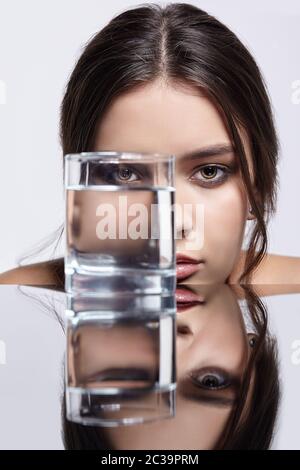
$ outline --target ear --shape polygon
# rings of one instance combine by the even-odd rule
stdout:
[[[249,333],[247,334],[249,347],[253,350],[255,347],[257,340],[257,334],[251,333]]]
[[[252,209],[250,205],[248,205],[248,209],[247,220],[254,220],[256,218],[254,214],[252,213]]]
[[[248,201],[248,209],[247,220],[252,220],[256,218],[253,212],[252,213],[252,209],[250,201]],[[259,201],[259,194],[255,186],[254,191],[254,196],[256,201]]]

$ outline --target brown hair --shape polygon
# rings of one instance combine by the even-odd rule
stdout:
[[[97,126],[113,99],[125,92],[159,79],[176,86],[188,84],[205,91],[221,112],[238,157],[242,176],[255,217],[247,248],[244,270],[238,282],[249,283],[251,274],[267,253],[267,225],[270,215],[275,211],[278,181],[277,177],[278,143],[271,106],[264,80],[252,55],[229,28],[203,10],[187,3],[172,3],[165,6],[154,4],[141,4],[118,14],[87,43],[68,81],[61,106],[60,127],[60,136],[63,154],[94,150],[94,139]],[[249,142],[252,155],[255,180],[252,188],[244,147],[239,133],[240,129],[245,129]],[[59,260],[57,269],[62,271],[64,260]],[[63,225],[60,229],[60,238],[64,230]]]

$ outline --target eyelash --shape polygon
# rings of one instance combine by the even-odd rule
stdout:
[[[200,166],[195,169],[191,177],[190,176],[190,181],[195,182],[203,187],[209,188],[220,185],[227,180],[230,175],[234,172],[234,167],[224,165],[216,164],[206,164]],[[104,175],[100,169],[100,176],[99,173],[99,169],[95,168],[93,173],[96,177],[105,178],[108,182],[112,183],[116,183],[117,178],[119,183],[125,182],[126,183],[135,183],[147,175],[142,175],[137,169],[130,165],[126,165],[118,167],[114,165],[110,165],[104,169]],[[194,176],[198,173],[208,168],[211,168],[222,171],[223,173],[220,177],[214,176],[211,178],[207,178],[203,177],[201,178]],[[131,181],[127,179],[122,180],[122,179],[118,177],[118,172],[124,170],[129,170],[138,177]]]
[[[107,165],[103,168],[99,167],[94,169],[93,176],[96,178],[104,179],[107,182],[111,184],[116,184],[124,182],[127,183],[134,183],[141,180],[143,176],[137,169],[130,165],[120,165],[122,166],[114,165]],[[136,179],[133,180],[127,179],[122,180],[119,176],[119,172],[123,170],[130,170],[131,174],[136,175]]]
[[[134,171],[131,167],[127,166],[122,167],[121,165],[121,167],[117,169],[115,173],[118,175],[115,177],[119,178],[119,181],[124,181],[128,183],[131,183],[135,181],[139,181],[141,176],[136,170]],[[126,171],[127,169],[130,173],[130,177],[131,179],[132,175],[136,175],[136,178],[132,181],[129,179],[122,180],[120,177],[119,173],[120,173],[125,170]]]
[[[218,369],[210,369],[206,368],[204,369],[190,373],[191,380],[199,387],[204,389],[207,390],[218,390],[223,389],[228,387],[232,384],[228,375],[222,371]],[[209,387],[204,385],[201,381],[206,378],[207,379],[208,377],[212,379],[216,379],[216,378],[224,382],[220,385],[214,386]],[[199,381],[199,377],[201,378]]]
[[[195,170],[190,179],[200,184],[205,187],[209,187],[218,185],[222,183],[228,179],[229,175],[233,173],[233,169],[224,165],[212,164],[207,164],[199,167]],[[215,177],[206,179],[200,179],[195,177],[195,173],[196,174],[207,168],[215,168],[219,170],[223,171],[223,175],[215,180]]]

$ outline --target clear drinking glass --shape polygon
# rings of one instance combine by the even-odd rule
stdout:
[[[67,292],[92,292],[97,289],[97,295],[114,292],[149,293],[169,293],[175,291],[176,274],[174,219],[174,175],[175,155],[170,155],[127,152],[102,151],[65,155],[66,222],[65,287]]]
[[[173,417],[175,413],[176,367],[176,304],[174,296],[160,299],[155,295],[126,297],[123,311],[113,296],[107,299],[91,298],[69,298],[67,312],[67,356],[66,379],[66,407],[67,419],[86,425],[115,426],[135,424]],[[159,305],[166,308],[159,311]]]

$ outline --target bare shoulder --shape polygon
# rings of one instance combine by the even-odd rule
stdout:
[[[51,262],[46,261],[22,266],[14,268],[10,270],[0,273],[0,284],[7,284],[30,285],[52,285],[56,283],[56,277]]]

